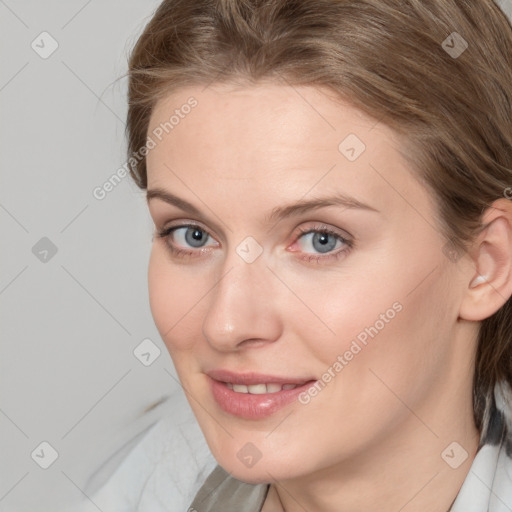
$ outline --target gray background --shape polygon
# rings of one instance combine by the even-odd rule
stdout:
[[[118,448],[156,419],[159,409],[143,415],[144,408],[176,389],[171,361],[153,323],[147,297],[147,265],[153,230],[143,194],[127,176],[101,201],[94,198],[93,189],[101,185],[125,163],[124,125],[126,104],[126,60],[133,43],[159,2],[155,0],[0,1],[0,44],[2,59],[0,70],[1,149],[0,220],[1,225],[0,298],[1,351],[0,362],[0,511],[57,511],[80,498],[91,473]],[[136,346],[149,337],[162,353],[150,366],[145,366],[132,354]],[[45,440],[58,452],[58,459],[46,470],[39,466],[52,455],[43,445],[32,459],[31,453]],[[47,31],[59,46],[49,57],[52,41],[43,32]],[[49,251],[44,236],[58,249],[55,255]],[[43,57],[31,47],[33,40]]]
[[[0,269],[1,356],[0,361],[0,511],[60,511],[102,482],[90,482],[89,476],[118,449],[157,419],[159,407],[145,414],[143,409],[176,389],[171,360],[153,324],[148,304],[146,276],[152,229],[143,194],[127,176],[100,202],[92,194],[125,163],[124,121],[126,113],[126,56],[159,0],[119,0],[27,1],[0,0],[0,43],[2,62],[0,68],[1,158],[0,215],[2,242]],[[161,350],[161,355],[147,367],[134,356],[133,350],[147,337]],[[46,440],[59,454],[48,470],[39,466],[52,455],[47,448],[38,446]],[[59,47],[48,57],[53,41],[40,33],[47,31]],[[111,472],[119,460],[114,458],[104,471]],[[512,2],[507,0],[506,11],[512,16]]]

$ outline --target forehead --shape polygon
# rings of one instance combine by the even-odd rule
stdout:
[[[148,135],[161,134],[161,141],[155,138],[156,146],[147,155],[148,187],[182,188],[184,176],[188,185],[231,200],[236,193],[245,195],[247,202],[253,196],[288,200],[298,199],[306,194],[336,189],[370,203],[378,209],[391,201],[404,203],[400,196],[422,193],[400,152],[399,140],[391,129],[376,121],[326,89],[307,86],[287,86],[272,84],[243,87],[216,84],[209,87],[199,86],[179,89],[156,104],[149,124]]]
[[[325,89],[301,86],[294,87],[270,84],[247,87],[238,87],[216,84],[209,87],[192,87],[178,90],[156,104],[151,117],[148,134],[165,125],[176,111],[179,116],[181,110],[188,112],[181,114],[179,120],[175,116],[173,127],[164,136],[169,146],[179,149],[183,142],[192,143],[194,139],[202,142],[202,147],[218,153],[239,153],[240,158],[250,150],[266,149],[259,157],[277,160],[281,157],[288,161],[296,155],[295,160],[312,151],[336,151],[345,131],[357,132],[363,138],[370,139],[368,132],[376,122]],[[381,130],[376,130],[370,137],[382,137]],[[187,107],[192,97],[197,104],[192,108]],[[391,139],[392,133],[384,128],[386,139]],[[230,144],[236,139],[237,145]],[[307,139],[308,145],[302,144]],[[246,155],[252,158],[256,155]]]

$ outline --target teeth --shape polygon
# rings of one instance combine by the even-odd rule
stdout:
[[[255,385],[251,385],[247,386],[248,392],[252,394],[262,394],[267,393],[267,388],[266,384],[257,384]]]
[[[252,385],[234,384],[230,383],[226,383],[226,386],[236,392],[241,393],[257,394],[274,393],[278,392],[282,390],[288,390],[293,389],[302,384],[285,384],[283,385],[275,383],[264,384],[264,383]]]

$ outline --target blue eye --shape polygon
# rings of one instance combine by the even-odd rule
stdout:
[[[297,254],[298,259],[311,263],[329,263],[347,255],[354,246],[354,241],[343,236],[338,232],[324,225],[320,225],[306,228],[299,228],[300,235],[296,239],[292,247],[291,251]]]
[[[181,245],[188,245],[195,248],[199,248],[204,246],[210,237],[211,236],[197,226],[182,226],[184,227],[173,228],[173,237],[176,242]]]
[[[348,253],[353,246],[353,241],[346,238],[329,227],[321,225],[312,227],[299,229],[300,234],[296,238],[294,244],[299,247],[290,251],[297,254],[297,258],[310,262],[318,263],[340,258]],[[175,256],[186,257],[198,257],[203,256],[208,252],[208,247],[214,247],[219,245],[206,230],[195,224],[185,224],[187,225],[172,226],[157,232],[157,236],[164,239],[169,249]]]
[[[340,245],[342,245],[342,238],[338,235],[329,232],[323,231],[312,231],[304,233],[304,234],[299,238],[307,242],[305,244],[309,246],[320,253],[327,253],[335,249],[339,248]]]
[[[204,252],[205,248],[216,244],[212,237],[203,229],[199,225],[190,224],[186,225],[169,227],[157,232],[157,236],[164,239],[171,252],[177,255],[188,256],[199,256]],[[207,245],[210,240],[214,242]]]

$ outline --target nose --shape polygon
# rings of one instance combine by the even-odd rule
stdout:
[[[231,255],[225,259],[219,279],[214,287],[208,295],[208,309],[203,321],[203,334],[210,345],[218,351],[226,352],[238,350],[244,347],[254,347],[274,342],[279,338],[282,326],[275,293],[275,278],[270,270],[266,267],[263,256],[251,263],[246,262],[233,250]]]

